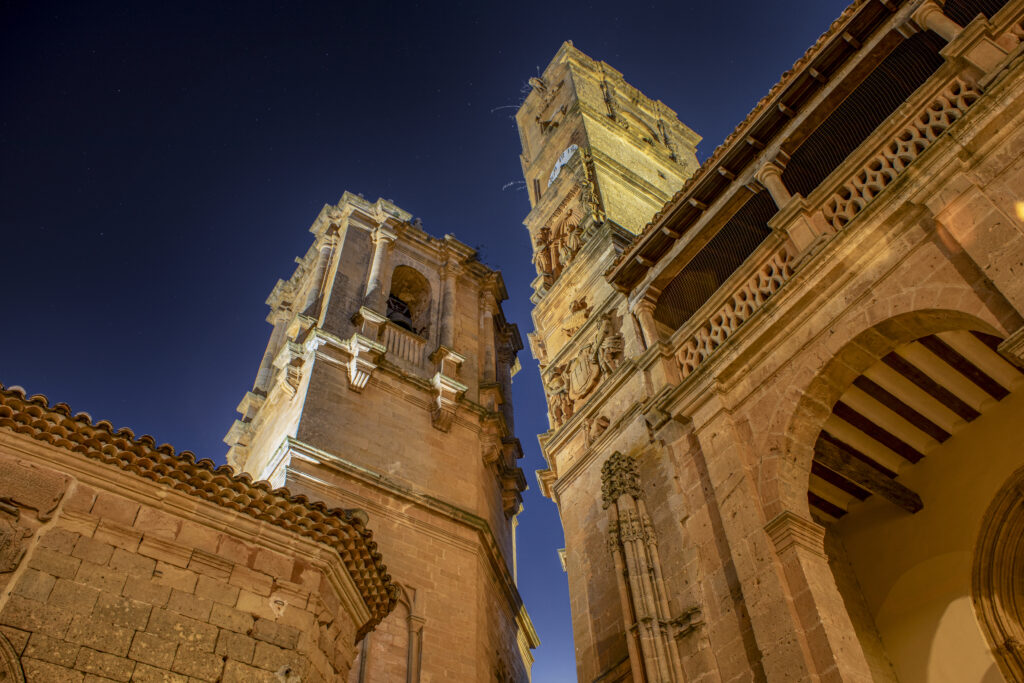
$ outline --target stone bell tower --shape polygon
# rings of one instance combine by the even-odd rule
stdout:
[[[632,471],[634,452],[613,453],[610,438],[637,445],[650,442],[638,408],[649,392],[633,362],[647,347],[625,297],[603,277],[627,244],[671,198],[698,167],[694,148],[701,138],[680,122],[672,110],[628,85],[619,72],[564,43],[542,75],[530,80],[532,89],[516,116],[524,152],[521,159],[532,206],[524,222],[534,246],[534,330],[528,339],[539,364],[549,409],[550,429],[538,438],[548,467],[537,473],[543,493],[558,505],[566,541],[563,559],[568,575],[579,680],[667,680],[679,663],[655,657],[629,671],[639,652],[670,651],[665,644],[672,640],[664,601],[648,604],[663,586],[660,563],[642,495]]]
[[[516,461],[523,455],[514,433],[509,389],[516,355],[522,346],[517,326],[505,320],[500,302],[508,297],[500,274],[479,263],[473,250],[449,235],[439,239],[426,234],[408,213],[382,198],[373,203],[346,192],[337,206],[325,206],[310,229],[315,241],[289,280],[278,282],[267,301],[273,330],[253,387],[238,407],[241,414],[226,437],[229,463],[255,477],[334,506],[367,510],[393,579],[400,586],[399,607],[361,643],[351,678],[352,683],[433,680],[528,681],[536,637],[515,585],[515,522],[526,481]]]
[[[677,119],[675,112],[660,101],[650,99],[625,81],[622,74],[604,62],[595,61],[566,41],[541,76],[530,79],[532,89],[516,116],[523,149],[521,160],[532,209],[524,220],[534,247],[534,264],[538,273],[533,286],[535,332],[529,335],[533,355],[539,360],[549,399],[552,427],[560,426],[621,355],[623,317],[614,312],[616,294],[602,276],[621,250],[665,204],[698,167],[695,148],[701,138]]]

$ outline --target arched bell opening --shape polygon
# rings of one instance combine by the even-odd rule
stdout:
[[[422,337],[428,337],[432,302],[430,285],[426,277],[412,267],[401,265],[396,267],[391,279],[391,287],[387,303],[387,318],[393,323]]]
[[[995,351],[1000,338],[968,328],[932,333],[895,347],[853,379],[832,406],[815,443],[807,494],[811,515],[826,527],[826,548],[833,574],[876,681],[1001,681],[1000,668],[986,635],[974,615],[972,581],[975,553],[983,517],[1006,478],[1024,464],[1019,434],[1024,417],[1024,374]]]

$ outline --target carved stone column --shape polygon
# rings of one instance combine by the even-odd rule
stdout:
[[[384,284],[385,275],[388,270],[388,259],[391,243],[398,237],[383,224],[373,231],[372,236],[374,248],[370,270],[364,299],[366,307],[377,312],[384,312],[385,299],[386,295]]]
[[[963,29],[960,25],[945,15],[939,5],[932,0],[921,5],[911,16],[912,21],[925,30],[932,30],[948,42],[957,37]]]
[[[645,298],[636,302],[632,310],[636,316],[642,331],[646,348],[648,348],[659,340],[657,324],[653,315],[656,305],[654,301]]]
[[[684,681],[682,666],[671,628],[668,602],[654,530],[642,498],[638,465],[635,459],[616,452],[602,465],[602,497],[609,516],[609,546],[615,563],[626,626],[627,643],[634,680],[653,682]]]
[[[440,345],[449,349],[454,349],[454,344],[456,313],[456,288],[458,276],[462,268],[456,263],[449,261],[442,268],[442,295],[440,329]]]
[[[497,306],[497,302],[493,291],[489,287],[482,290],[480,294],[480,333],[479,337],[480,357],[482,364],[480,378],[481,384],[495,383],[497,379],[496,374],[496,364],[495,331],[493,313]]]
[[[304,303],[301,310],[305,315],[311,315],[311,309],[319,299],[324,285],[324,275],[328,264],[333,253],[337,237],[333,234],[322,236],[317,260]]]
[[[774,162],[769,161],[764,163],[755,174],[755,179],[766,187],[779,209],[784,208],[789,202],[793,196],[785,185],[782,179],[782,168]]]

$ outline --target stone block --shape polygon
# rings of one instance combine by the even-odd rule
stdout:
[[[78,670],[94,674],[101,675],[105,678],[118,681],[130,681],[135,665],[134,661],[84,647],[80,651],[75,666]]]
[[[247,633],[254,627],[254,618],[249,614],[225,605],[220,604],[216,604],[212,607],[209,623],[214,625],[234,632],[243,633]]]
[[[293,568],[293,561],[289,558],[278,553],[262,548],[258,550],[251,567],[256,570],[277,578],[290,579]]]
[[[269,671],[259,669],[237,661],[229,661],[225,665],[222,678],[222,683],[280,683],[280,679],[273,673]]]
[[[125,585],[127,577],[126,571],[88,562],[82,562],[75,576],[76,582],[99,589],[101,591],[119,594]]]
[[[259,595],[244,589],[240,591],[236,604],[236,608],[255,616],[270,619],[275,619],[277,615],[271,604],[271,598],[268,596]]]
[[[171,640],[145,632],[136,632],[129,650],[128,657],[136,661],[145,663],[160,668],[169,669],[173,661],[178,645],[178,640]]]
[[[84,560],[101,565],[107,564],[113,552],[113,546],[102,541],[97,540],[93,538],[80,537],[72,553],[72,556]]]
[[[221,604],[232,606],[236,604],[240,590],[238,587],[232,586],[223,581],[212,578],[204,575],[200,575],[195,589],[195,595],[200,596]]]
[[[153,609],[147,628],[148,633],[165,638],[192,645],[196,649],[212,653],[215,645],[218,631],[217,627],[161,608]]]
[[[134,629],[107,623],[99,622],[90,616],[75,616],[68,629],[65,639],[70,642],[75,643],[103,652],[120,656],[127,655],[134,633]]]
[[[198,576],[192,571],[175,566],[162,561],[158,561],[154,574],[154,580],[158,583],[180,591],[190,593],[194,592]]]
[[[172,672],[166,669],[158,668],[142,663],[138,663],[133,674],[132,681],[139,683],[188,683],[189,679],[188,676]]]
[[[29,568],[21,577],[15,585],[13,589],[13,593],[24,597],[42,602],[46,602],[56,582],[56,578],[44,572]]]
[[[267,574],[253,570],[243,566],[235,566],[229,579],[229,583],[233,585],[259,595],[269,596],[273,585],[273,577]]]
[[[51,529],[43,534],[39,539],[39,546],[43,548],[47,548],[66,555],[71,554],[81,535],[76,532],[58,527]]]
[[[92,611],[95,604],[100,594],[100,590],[96,588],[65,579],[59,579],[49,597],[48,604],[74,614],[83,615],[89,615]]]
[[[147,536],[174,539],[181,527],[181,519],[147,506],[141,508],[138,516],[134,523],[134,527]]]
[[[222,630],[219,634],[215,652],[230,659],[250,663],[252,662],[256,641],[252,638],[241,633],[237,633],[227,630]]]
[[[156,566],[156,560],[127,550],[119,547],[114,549],[112,556],[107,565],[114,569],[124,571],[129,577],[148,578],[152,576]]]
[[[173,589],[166,606],[168,610],[196,619],[203,621],[208,621],[213,604],[213,602],[209,599],[175,589]]]
[[[294,675],[301,678],[309,662],[299,653],[293,650],[284,649],[265,642],[257,642],[253,657],[253,664],[260,668],[276,672],[287,678]]]
[[[141,507],[128,499],[105,492],[100,492],[97,496],[91,510],[92,515],[102,518],[106,518],[118,523],[130,526],[134,523]]]
[[[220,534],[218,546],[216,553],[219,556],[229,560],[234,563],[248,566],[251,556],[257,551],[245,543],[231,536],[224,534]]]
[[[219,655],[198,648],[186,643],[179,646],[171,670],[205,681],[216,681],[220,678],[224,665],[224,659]]]
[[[74,667],[80,646],[52,638],[38,632],[31,634],[22,656],[33,658],[67,667]]]
[[[29,566],[54,576],[69,579],[74,578],[78,571],[81,560],[59,551],[45,547],[37,547],[29,562]]]
[[[95,540],[104,542],[116,547],[133,553],[137,550],[142,538],[142,534],[132,527],[118,523],[108,519],[103,519],[99,521],[93,536]]]
[[[82,683],[84,676],[82,672],[40,660],[25,657],[21,662],[27,681],[43,683]]]
[[[189,547],[180,545],[173,541],[169,541],[164,538],[146,533],[141,541],[138,552],[142,555],[153,558],[160,562],[183,568],[188,566],[193,550]]]
[[[93,616],[97,621],[104,622],[139,630],[145,629],[151,610],[152,606],[143,602],[126,598],[111,594],[101,594],[93,610]]]
[[[198,574],[225,582],[229,579],[234,563],[215,555],[199,550],[194,550],[187,567]]]
[[[67,611],[16,595],[11,595],[0,614],[0,624],[14,627],[28,632],[39,632],[58,639],[63,638],[71,622],[73,614]]]
[[[136,577],[128,577],[122,592],[125,597],[140,601],[154,606],[161,607],[165,605],[170,595],[171,587],[158,583],[155,579]]]
[[[205,526],[200,525],[193,522],[183,521],[176,537],[177,542],[182,545],[209,553],[216,553],[219,543],[219,533]]]
[[[299,633],[298,629],[288,625],[280,624],[265,618],[260,618],[256,620],[252,635],[256,639],[274,644],[284,648],[294,648],[298,641]]]

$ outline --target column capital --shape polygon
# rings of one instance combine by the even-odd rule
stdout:
[[[385,224],[382,224],[373,229],[371,236],[374,244],[384,243],[385,245],[394,241],[397,239],[397,233],[392,230]]]
[[[783,167],[774,160],[770,160],[763,163],[754,174],[754,178],[767,189],[778,207],[781,208],[788,204],[792,196],[782,179]]]
[[[787,510],[779,514],[765,525],[765,531],[771,539],[778,553],[781,554],[794,547],[806,550],[822,557],[827,557],[824,548],[825,529],[821,525]]]

